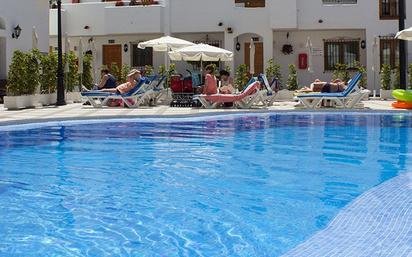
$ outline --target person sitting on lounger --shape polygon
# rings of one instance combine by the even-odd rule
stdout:
[[[104,88],[100,90],[93,90],[99,92],[104,92],[122,94],[128,93],[130,91],[134,88],[135,88],[139,81],[141,77],[141,75],[140,71],[134,69],[132,70],[131,70],[127,76],[127,80],[125,83],[121,84],[114,88]],[[83,91],[90,91],[85,88],[83,88]]]
[[[103,69],[101,72],[102,77],[101,78],[101,82],[100,80],[99,84],[94,85],[93,90],[105,89],[112,88],[116,88],[117,84],[116,83],[116,78],[111,74],[110,73],[108,69]]]
[[[234,91],[233,83],[233,79],[230,77],[230,73],[229,72],[225,70],[221,70],[220,72],[220,76],[221,86],[219,89],[219,93],[224,94],[232,94]]]
[[[206,71],[205,82],[202,90],[202,94],[209,95],[217,94],[217,80],[215,76],[214,75],[215,69],[213,65],[207,65],[205,69],[206,69]]]

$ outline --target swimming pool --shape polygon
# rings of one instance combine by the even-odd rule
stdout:
[[[7,127],[0,129],[0,236],[0,255],[31,256],[262,256],[280,256],[309,238],[318,231],[325,228],[343,207],[364,192],[409,169],[412,162],[409,148],[412,144],[412,116],[405,114],[325,113],[292,113],[288,114],[258,114],[176,119],[152,119],[99,121],[57,122],[39,126]]]

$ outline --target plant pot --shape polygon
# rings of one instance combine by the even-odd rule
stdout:
[[[36,101],[34,95],[25,95],[21,96],[5,96],[4,99],[4,107],[8,109],[9,110],[16,110],[34,106]]]
[[[49,95],[47,94],[37,94],[36,97],[37,98],[37,102],[44,106],[46,106],[50,104]]]
[[[79,92],[67,92],[66,95],[66,101],[71,103],[80,103],[82,102],[81,95]]]
[[[381,89],[380,92],[380,98],[383,100],[392,100],[394,99],[392,95],[392,90],[385,90]]]
[[[293,101],[294,99],[294,91],[290,91],[286,89],[281,89],[283,90],[278,91],[277,96],[275,98],[276,100],[283,101]]]
[[[57,93],[50,93],[52,94],[48,94],[49,101],[49,105],[55,105],[57,101]]]

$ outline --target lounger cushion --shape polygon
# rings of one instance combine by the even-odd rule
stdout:
[[[224,103],[235,102],[239,101],[248,96],[253,94],[257,89],[259,85],[259,82],[254,82],[254,83],[248,86],[242,93],[238,94],[223,94],[205,95],[201,95],[201,97],[202,97],[208,101],[215,103]]]

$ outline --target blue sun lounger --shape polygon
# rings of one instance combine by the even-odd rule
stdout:
[[[358,87],[362,77],[362,73],[357,73],[349,82],[348,86],[343,92],[335,93],[322,93],[312,94],[314,93],[306,94],[301,94],[296,97],[303,106],[310,109],[320,108],[323,100],[328,100],[332,101],[335,105],[337,107],[347,108],[351,109],[355,107],[364,97],[371,92],[368,90],[363,90]]]
[[[137,84],[133,89],[128,92],[124,94],[113,93],[94,91],[83,92],[80,94],[84,97],[86,97],[93,107],[97,108],[101,108],[107,104],[109,100],[123,100],[126,106],[131,107],[129,108],[137,107],[144,101],[144,97],[149,89],[150,83],[151,81],[147,78],[141,78]]]

